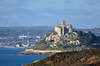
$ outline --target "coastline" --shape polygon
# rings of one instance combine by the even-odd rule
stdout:
[[[43,59],[32,62],[34,63],[28,64],[24,64],[21,66],[63,66],[61,65],[66,66],[100,66],[100,50],[99,52],[100,48],[96,48],[94,49],[85,50],[81,51],[77,51],[67,52],[56,53],[53,55],[51,55]]]
[[[66,50],[36,50],[29,48],[31,49],[27,48],[29,49],[25,49],[25,50],[21,52],[16,52],[12,54],[22,54],[27,55],[40,54],[38,55],[47,54],[51,54],[49,55],[57,53],[66,52],[78,51],[87,50],[91,48],[82,49],[78,49],[74,48],[74,50],[68,50],[70,49]]]
[[[20,52],[25,50],[26,49],[22,49],[8,48],[0,48],[0,59],[1,63],[0,61],[0,66],[22,66],[22,64],[28,64],[33,62],[37,60],[44,59],[46,57],[48,57],[48,55],[31,55],[17,54],[12,54],[10,53],[16,52]]]
[[[27,55],[40,54],[52,54],[56,53],[65,52],[61,50],[39,50],[29,49],[25,49],[25,50],[21,52],[17,52],[13,54],[23,54]]]
[[[0,48],[23,48],[25,47],[20,47],[8,46],[0,46]]]

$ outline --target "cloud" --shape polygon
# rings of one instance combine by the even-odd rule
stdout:
[[[59,21],[59,24],[61,20],[68,20],[68,22],[70,22],[74,24],[75,24],[75,22],[78,24],[80,24],[80,28],[83,24],[84,23],[86,23],[85,25],[91,22],[93,22],[95,21],[93,20],[100,21],[98,18],[99,16],[100,18],[100,13],[99,15],[100,9],[97,8],[97,6],[100,6],[98,3],[100,3],[99,0],[0,0],[0,26],[6,26],[8,25],[17,26],[26,25],[24,26],[30,25],[28,26],[32,25],[30,26],[39,25],[47,25],[51,24],[52,25],[56,25]],[[87,4],[91,3],[96,6],[92,6],[88,5]],[[98,24],[100,23],[97,22],[93,23],[93,24],[97,23]],[[83,23],[81,23],[82,21]]]

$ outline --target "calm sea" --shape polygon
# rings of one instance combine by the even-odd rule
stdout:
[[[27,64],[31,63],[36,60],[42,59],[48,56],[49,55],[22,55],[10,54],[12,52],[17,52],[25,50],[23,49],[14,49],[16,48],[12,49],[4,48],[0,48],[0,66],[21,66],[23,64]]]

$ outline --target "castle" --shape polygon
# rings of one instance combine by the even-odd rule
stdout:
[[[72,27],[72,25],[70,24],[66,25],[64,20],[63,22],[62,20],[62,23],[56,26],[55,27],[54,29],[56,33],[58,33],[59,36],[63,36],[68,32],[73,32]]]
[[[57,46],[57,44],[79,45],[80,43],[78,34],[77,34],[72,27],[72,25],[70,24],[67,25],[65,24],[65,21],[60,22],[62,23],[54,27],[54,32],[50,33],[49,36],[46,36],[45,40],[48,42],[49,42],[49,41],[53,43],[53,46]],[[63,41],[65,41],[63,42]],[[64,42],[66,42],[64,43]]]

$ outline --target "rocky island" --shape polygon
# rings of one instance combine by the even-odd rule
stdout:
[[[52,32],[48,34],[47,33],[43,40],[41,40],[39,44],[30,48],[26,49],[25,50],[22,54],[26,54],[24,53],[28,54],[26,53],[35,54],[33,53],[37,54],[54,53],[60,52],[73,51],[80,51],[84,49],[88,49],[92,47],[90,46],[97,40],[95,35],[91,32],[90,31],[87,33],[83,32],[79,30],[74,29],[72,25],[70,24],[68,24],[66,25],[65,21],[62,21],[61,24],[58,25],[54,27],[54,32]]]

